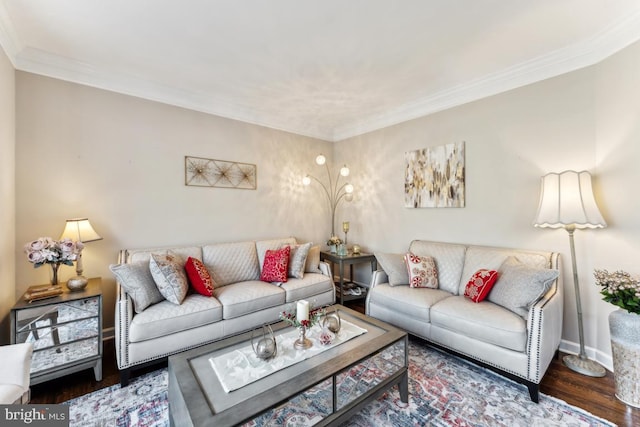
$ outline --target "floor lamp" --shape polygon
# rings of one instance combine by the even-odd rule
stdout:
[[[540,200],[536,217],[533,224],[535,227],[550,228],[563,228],[568,232],[569,236],[578,321],[580,348],[580,355],[568,355],[563,358],[564,364],[572,370],[582,374],[594,377],[601,377],[605,375],[605,368],[588,358],[585,351],[581,302],[574,243],[574,233],[575,229],[596,228],[605,228],[606,224],[598,208],[593,195],[591,180],[591,175],[586,171],[565,171],[560,173],[549,173],[541,178]]]

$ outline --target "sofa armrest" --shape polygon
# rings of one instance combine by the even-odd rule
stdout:
[[[552,268],[560,270],[560,275],[546,294],[531,307],[528,318],[528,346],[527,351],[529,355],[529,379],[535,383],[539,383],[556,353],[560,345],[563,323],[563,285],[562,272],[560,268],[560,256],[555,252],[552,256]]]
[[[373,272],[372,273],[370,287],[370,289],[372,289],[377,285],[383,283],[387,283],[388,281],[388,276],[384,270],[377,270]]]
[[[319,267],[322,274],[327,276],[331,278],[332,277],[331,270],[329,263],[324,261],[322,261],[319,263]]]
[[[133,302],[131,298],[126,292],[124,288],[116,280],[116,300],[114,318],[114,328],[117,364],[119,369],[123,369],[127,367],[129,363],[128,351],[130,327],[134,314]],[[118,263],[126,263],[127,255],[125,250],[119,252]]]

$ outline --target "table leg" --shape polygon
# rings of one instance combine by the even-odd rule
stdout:
[[[399,392],[401,401],[404,403],[408,403],[408,394],[409,396],[408,387],[408,371],[405,371],[398,385]]]
[[[339,275],[340,297],[340,304],[344,306],[344,264],[342,260],[339,263],[340,277]]]

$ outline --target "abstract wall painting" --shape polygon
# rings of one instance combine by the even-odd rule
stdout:
[[[197,186],[227,188],[244,189],[250,189],[255,190],[257,187],[257,167],[253,164],[202,158],[196,157],[185,156],[185,185],[190,186]]]
[[[465,143],[461,142],[422,149],[405,153],[406,166],[405,171],[405,207],[415,208],[432,207],[465,207]]]

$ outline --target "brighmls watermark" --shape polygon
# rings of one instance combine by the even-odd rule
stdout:
[[[37,405],[0,405],[0,426],[7,427],[19,426],[52,427],[69,427],[69,406],[61,404],[49,405],[39,404]]]

